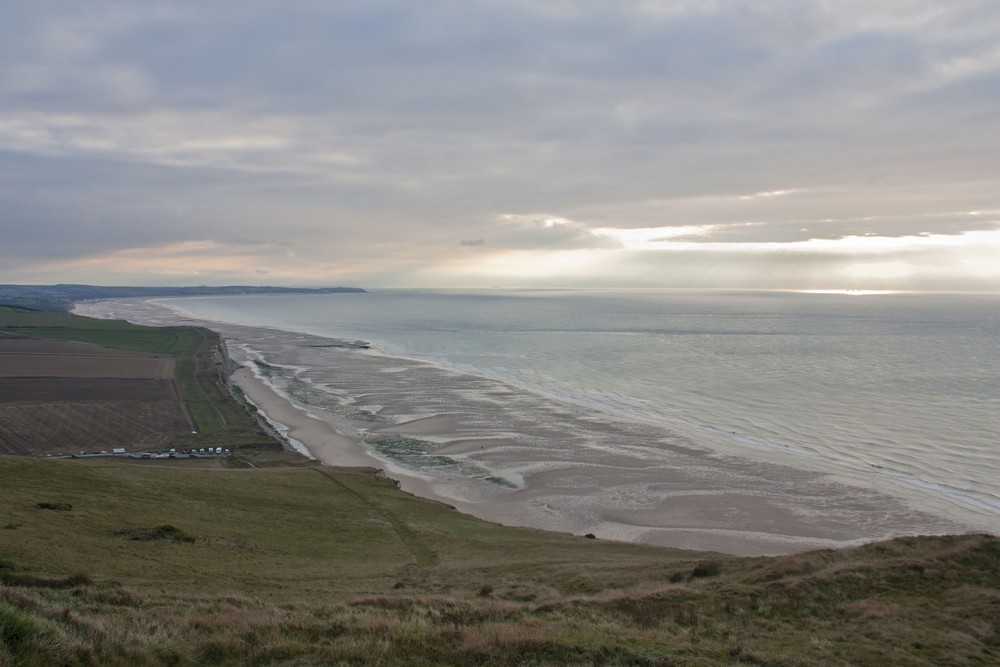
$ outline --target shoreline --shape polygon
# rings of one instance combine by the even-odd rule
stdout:
[[[408,493],[448,505],[483,520],[500,524],[533,527],[573,534],[583,534],[579,531],[570,531],[518,519],[517,515],[503,510],[501,504],[470,501],[445,493],[430,480],[414,472],[374,456],[366,450],[361,438],[345,435],[328,422],[311,415],[308,411],[277,391],[245,365],[248,360],[242,360],[240,368],[230,377],[257,407],[268,421],[280,423],[285,429],[282,434],[301,443],[312,456],[326,466],[381,468]],[[820,548],[844,548],[856,546],[882,538],[859,538],[851,540],[837,540],[772,533],[763,536],[760,531],[710,528],[706,526],[656,526],[646,522],[632,523],[624,516],[604,527],[602,538],[702,551],[716,551],[738,556],[779,555]],[[753,499],[734,493],[728,500],[744,505],[744,512]],[[766,503],[757,503],[754,513],[767,512]],[[437,415],[411,420],[416,423],[436,420]],[[699,509],[693,506],[688,511],[696,514]]]
[[[278,422],[323,465],[382,468],[407,492],[441,502],[483,520],[576,534],[595,533],[598,538],[739,555],[778,555],[820,548],[841,548],[905,534],[963,532],[975,529],[963,522],[913,509],[897,497],[834,480],[835,476],[727,456],[698,449],[675,434],[657,433],[637,425],[590,423],[581,431],[579,421],[591,419],[567,406],[541,405],[541,397],[525,397],[497,382],[432,369],[429,364],[322,344],[336,339],[189,318],[150,300],[107,302],[80,309],[106,317],[134,319],[151,324],[194,324],[218,331],[226,340],[232,359],[242,366],[232,378],[269,421]],[[420,472],[375,453],[361,441],[365,439],[412,438],[437,445],[430,454],[497,472],[510,483],[507,488],[450,472]],[[301,384],[300,391],[325,389],[336,394],[338,401],[379,419],[366,424],[351,423],[278,387],[251,367],[256,356],[288,374],[278,379]],[[416,397],[398,381],[409,373],[423,374],[418,387],[452,392],[436,404],[425,396]],[[483,427],[483,416],[517,419],[515,433],[505,421]],[[626,441],[636,446],[613,452],[604,444]],[[324,374],[323,364],[339,367]]]

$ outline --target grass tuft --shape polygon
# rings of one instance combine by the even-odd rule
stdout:
[[[48,578],[25,573],[0,572],[0,581],[3,585],[30,588],[67,589],[71,589],[89,585],[93,583],[88,575],[81,573],[74,574],[64,578]]]

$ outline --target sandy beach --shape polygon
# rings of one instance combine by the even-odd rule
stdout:
[[[381,462],[367,453],[358,438],[351,438],[337,431],[327,422],[312,416],[306,410],[295,405],[284,398],[247,368],[243,367],[237,370],[231,378],[243,391],[248,399],[262,411],[268,420],[280,430],[282,434],[299,448],[304,448],[307,454],[328,465],[352,467],[381,467]]]
[[[904,534],[966,532],[971,527],[899,495],[812,470],[718,454],[682,434],[645,424],[633,423],[544,399],[496,381],[347,345],[332,339],[278,330],[190,320],[153,301],[125,300],[81,304],[76,312],[89,316],[121,318],[148,324],[200,324],[222,333],[232,358],[242,366],[232,378],[284,434],[326,465],[381,467],[407,491],[452,505],[461,511],[490,521],[658,545],[748,555],[770,555],[820,548],[836,548]]]

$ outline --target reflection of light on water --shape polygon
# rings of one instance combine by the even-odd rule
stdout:
[[[847,289],[842,289],[838,290],[799,290],[798,293],[811,294],[831,294],[855,296],[886,295],[897,294],[901,292],[890,290],[869,290]]]

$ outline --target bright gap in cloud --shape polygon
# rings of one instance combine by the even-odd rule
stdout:
[[[751,195],[742,195],[737,198],[745,201],[749,200],[762,199],[767,199],[789,195],[801,192],[801,190],[795,189],[781,189],[770,191],[758,192]]]
[[[859,252],[881,252],[934,247],[955,248],[978,246],[1000,246],[1000,230],[979,230],[967,231],[957,234],[921,234],[893,237],[873,235],[852,235],[834,239],[817,238],[800,241],[778,242],[743,242],[681,241],[672,239],[708,236],[715,230],[733,225],[690,225],[631,229],[603,228],[592,230],[595,235],[612,237],[619,240],[627,250],[687,250],[741,252],[767,251],[832,252],[854,253]]]
[[[711,225],[693,225],[662,227],[628,229],[610,228],[600,228],[592,230],[592,233],[598,236],[609,237],[616,239],[627,249],[644,250],[669,244],[671,248],[677,244],[669,240],[675,238],[707,235],[723,225]]]

